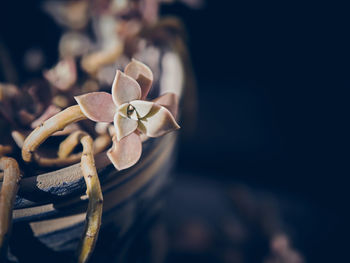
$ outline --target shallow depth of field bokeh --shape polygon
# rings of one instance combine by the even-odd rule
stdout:
[[[178,150],[178,160],[174,172],[173,183],[165,197],[167,205],[160,223],[154,231],[158,245],[163,244],[160,236],[166,235],[168,251],[167,262],[304,262],[343,262],[345,244],[342,234],[344,224],[341,212],[347,209],[345,153],[343,123],[348,121],[344,92],[350,85],[347,35],[350,30],[345,8],[308,4],[225,1],[207,1],[202,8],[192,10],[180,3],[162,7],[162,13],[175,15],[182,18],[188,32],[188,42],[197,82],[198,103],[197,118],[192,127],[183,127]],[[6,10],[0,7],[0,37],[7,45],[20,70],[24,51],[29,47],[41,47],[46,53],[46,65],[52,65],[57,59],[56,44],[60,33],[56,24],[25,0],[19,9],[18,2],[8,2]],[[284,252],[291,261],[277,261],[278,256]]]

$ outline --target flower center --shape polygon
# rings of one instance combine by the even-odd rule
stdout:
[[[133,113],[134,113],[135,109],[130,103],[127,108],[127,116],[130,118]]]

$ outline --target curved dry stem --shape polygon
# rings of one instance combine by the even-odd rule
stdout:
[[[96,74],[96,73],[99,69],[105,65],[107,65],[115,62],[120,56],[123,52],[124,51],[124,47],[123,43],[119,43],[116,45],[108,49],[98,51],[87,55],[82,58],[81,64],[82,68],[88,73],[92,75]]]
[[[17,146],[21,149],[22,149],[25,139],[25,135],[18,131],[13,131],[12,130],[11,135]]]
[[[83,135],[87,135],[87,133],[83,131],[77,131],[70,134],[64,141],[63,140],[59,146],[58,154],[57,154],[59,158],[65,158],[69,156],[77,145],[80,143],[80,139]]]
[[[33,158],[37,164],[43,167],[49,167],[56,168],[70,165],[76,163],[80,160],[81,156],[81,153],[73,154],[69,156],[66,158],[49,158],[40,156],[38,153],[34,153],[34,158]]]
[[[36,128],[26,139],[24,142],[22,150],[22,157],[24,161],[28,162],[32,161],[34,152],[49,136],[58,131],[63,130],[66,126],[70,124],[87,118],[80,109],[80,105],[76,105],[68,108],[64,110],[47,120],[41,125]]]
[[[80,140],[83,146],[83,154],[81,158],[81,168],[87,188],[86,192],[89,198],[88,209],[86,215],[86,220],[84,234],[79,245],[78,250],[77,258],[79,263],[87,262],[93,251],[98,235],[99,230],[101,223],[103,198],[100,184],[95,165],[94,161],[93,146],[93,142],[90,136],[84,135]]]
[[[0,157],[11,153],[13,149],[12,146],[8,145],[0,145]]]
[[[94,140],[94,153],[96,154],[101,152],[107,148],[111,143],[112,141],[111,137],[107,134],[103,134],[99,136]]]
[[[73,164],[77,162],[81,159],[82,153],[71,154],[71,153],[80,141],[80,139],[83,135],[87,135],[87,133],[83,131],[76,131],[70,135],[60,144],[58,154],[58,158],[48,158],[40,156],[38,153],[34,153],[34,159],[36,163],[43,167],[60,167],[69,165]],[[93,143],[94,154],[98,154],[107,148],[111,143],[111,137],[106,134],[105,135],[101,135],[97,137]]]
[[[3,176],[3,180],[1,189],[0,194],[0,251],[2,252],[0,256],[4,253],[6,253],[6,246],[7,240],[11,226],[12,218],[12,211],[15,198],[19,187],[19,183],[21,178],[19,167],[16,160],[12,158],[6,157],[0,157],[0,170],[4,170]]]

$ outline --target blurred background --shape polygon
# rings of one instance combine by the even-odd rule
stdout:
[[[180,2],[175,4],[162,6],[161,13],[165,15],[174,15],[181,18],[188,32],[188,44],[197,82],[198,103],[197,118],[192,132],[183,133],[180,142],[174,180],[166,197],[167,203],[162,225],[168,235],[168,262],[345,262],[346,250],[345,220],[343,216],[348,207],[348,202],[346,178],[349,174],[346,141],[348,117],[349,57],[349,17],[345,6],[317,2],[211,1],[207,0],[201,7],[192,9]],[[38,8],[40,1],[8,1],[0,9],[0,39],[9,49],[20,75],[26,73],[21,69],[24,53],[29,47],[44,49],[47,65],[53,65],[57,60],[57,44],[60,34],[60,28]]]

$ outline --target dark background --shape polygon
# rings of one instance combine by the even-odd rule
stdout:
[[[208,1],[202,9],[193,10],[181,4],[161,8],[162,14],[173,14],[182,18],[188,30],[190,51],[197,79],[199,106],[196,134],[190,139],[183,139],[179,151],[178,174],[190,174],[200,178],[209,178],[221,182],[239,182],[294,199],[300,204],[318,211],[307,219],[313,223],[314,240],[311,234],[302,246],[309,262],[343,262],[347,241],[345,220],[343,216],[348,208],[348,139],[347,125],[349,121],[348,100],[348,89],[350,85],[349,36],[350,31],[348,9],[341,4],[317,2],[217,1]],[[10,50],[13,58],[19,64],[27,47],[41,47],[48,53],[47,65],[53,64],[57,57],[55,45],[60,33],[53,21],[43,14],[37,6],[37,1],[8,1],[0,6],[0,38]]]
[[[345,95],[350,83],[348,53],[348,20],[341,6],[325,5],[308,3],[294,4],[260,3],[249,1],[243,4],[238,1],[229,4],[218,1],[209,1],[204,9],[197,11],[189,10],[180,6],[173,12],[183,17],[189,32],[191,53],[198,82],[199,100],[199,112],[198,131],[192,144],[185,146],[189,156],[183,158],[181,164],[190,169],[195,167],[210,172],[222,173],[223,177],[232,176],[239,179],[258,183],[268,187],[278,187],[317,202],[322,206],[331,209],[341,208],[345,197],[346,184],[345,155],[347,151],[344,138],[347,115]]]
[[[349,204],[347,178],[349,174],[347,134],[349,77],[349,17],[344,6],[335,3],[282,1],[208,1],[204,9],[196,11],[190,10],[180,5],[165,9],[182,17],[188,29],[191,53],[198,82],[199,100],[199,110],[198,129],[192,141],[182,146],[179,169],[190,170],[200,176],[207,175],[225,183],[231,180],[242,182],[279,195],[287,195],[312,210],[311,216],[305,216],[305,221],[311,220],[309,234],[304,241],[303,253],[309,262],[343,262],[346,257],[347,229],[344,217]]]

